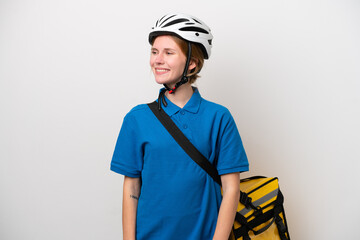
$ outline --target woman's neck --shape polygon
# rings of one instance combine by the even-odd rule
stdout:
[[[171,94],[167,91],[165,94],[165,95],[170,101],[176,105],[181,108],[183,108],[190,99],[191,98],[194,91],[190,83],[187,83],[180,86],[180,87],[176,89],[175,93]]]

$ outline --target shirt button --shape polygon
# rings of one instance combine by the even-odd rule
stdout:
[[[183,126],[184,129],[187,129],[188,126],[185,124]]]
[[[186,113],[184,112],[186,111],[182,110],[179,112],[183,115]]]

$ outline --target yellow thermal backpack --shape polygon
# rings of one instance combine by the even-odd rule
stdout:
[[[284,198],[279,188],[278,179],[277,177],[271,178],[257,176],[240,180],[240,189],[241,193],[234,224],[233,226],[233,230],[229,239],[234,240],[290,240],[283,204]]]

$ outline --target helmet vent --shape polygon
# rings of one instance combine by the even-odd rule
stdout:
[[[185,27],[178,29],[181,31],[192,31],[199,32],[207,34],[209,34],[209,32],[204,29],[197,27]]]
[[[168,15],[164,15],[164,16],[160,18],[157,22],[161,22],[163,18],[164,18]],[[172,17],[174,16],[173,14]]]
[[[161,25],[171,18],[172,18],[177,15],[173,15],[169,17],[164,20],[165,21],[160,20],[159,23],[160,23],[159,27],[161,27]],[[163,19],[165,17],[164,15]]]
[[[198,19],[192,18],[194,21],[202,25],[202,23],[197,20]]]
[[[183,18],[179,18],[181,19],[177,19],[170,22],[163,26],[163,27],[167,27],[175,24],[184,22],[188,22],[190,20]]]

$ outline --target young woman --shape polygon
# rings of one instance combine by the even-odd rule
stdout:
[[[165,85],[158,97],[158,106],[164,110],[192,143],[217,169],[221,177],[223,194],[218,184],[186,154],[155,116],[146,104],[136,106],[125,116],[116,145],[110,169],[124,175],[123,198],[123,239],[152,240],[223,240],[228,239],[234,219],[239,197],[239,173],[248,170],[248,162],[239,133],[230,112],[224,107],[203,99],[197,88],[191,86],[197,78],[205,60],[210,57],[212,42],[212,35],[208,26],[197,18],[182,14],[168,14],[159,19],[149,34],[149,41],[151,45],[150,65],[157,83]]]

